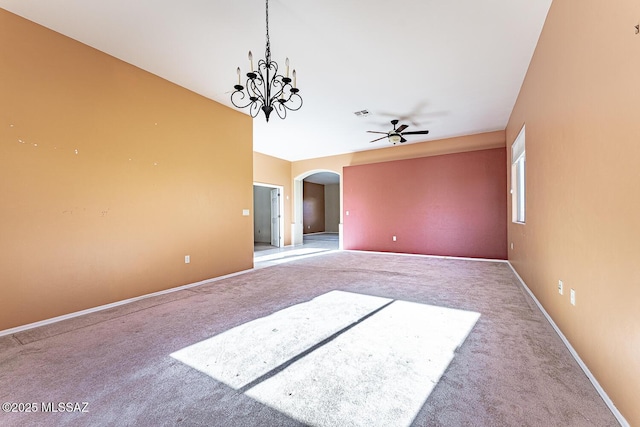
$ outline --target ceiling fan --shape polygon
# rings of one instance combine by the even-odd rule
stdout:
[[[387,138],[395,146],[398,142],[403,143],[407,141],[404,137],[404,135],[428,134],[430,132],[427,130],[417,131],[403,132],[409,125],[403,124],[398,127],[396,127],[399,121],[400,120],[395,119],[390,121],[393,126],[393,130],[388,132],[372,131],[366,131],[372,133],[385,134],[385,136],[371,141],[369,142],[375,142]]]

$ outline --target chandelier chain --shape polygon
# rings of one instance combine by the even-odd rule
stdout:
[[[268,65],[271,61],[270,41],[269,34],[269,4],[268,0],[266,0],[266,47],[265,58]]]

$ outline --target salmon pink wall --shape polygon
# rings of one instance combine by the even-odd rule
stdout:
[[[348,167],[344,167],[344,248],[349,249],[437,255],[503,259],[507,257],[506,229],[507,199],[504,192],[506,185],[506,174],[504,168],[507,153],[504,148],[493,149]],[[393,241],[392,236],[397,236],[397,241]]]
[[[494,131],[485,133],[455,137],[418,143],[404,144],[397,146],[376,149],[298,161],[290,163],[291,167],[291,177],[301,176],[311,171],[333,171],[341,176],[344,167],[425,157],[505,147],[505,131]],[[340,212],[340,225],[343,221],[344,209]],[[254,161],[260,162],[260,158],[254,157]],[[341,187],[341,202],[343,192]]]

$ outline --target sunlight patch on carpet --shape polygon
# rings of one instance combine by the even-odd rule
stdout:
[[[300,421],[315,426],[409,426],[453,358],[456,350],[464,341],[480,316],[475,313],[401,301],[396,301],[378,313],[279,373],[249,390],[247,395]]]
[[[332,249],[318,248],[303,248],[301,249],[289,250],[267,255],[255,256],[254,258],[254,262],[276,261],[280,260],[284,260],[299,259],[313,254],[317,254],[329,251]]]
[[[173,353],[172,357],[295,419],[312,426],[365,426],[406,427],[410,425],[479,318],[479,313],[339,291],[332,291],[307,302],[295,305],[231,329],[216,336]]]
[[[389,299],[339,291],[332,291],[305,302],[289,307],[262,318],[251,321],[203,341],[173,353],[172,357],[234,388],[240,388],[273,369],[392,300]]]

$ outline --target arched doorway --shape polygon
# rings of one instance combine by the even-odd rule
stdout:
[[[303,244],[305,231],[305,205],[304,188],[306,182],[308,189],[312,184],[314,187],[321,186],[325,188],[319,191],[324,197],[324,230],[328,229],[332,232],[337,231],[339,238],[339,247],[342,248],[342,229],[341,214],[342,194],[341,175],[332,170],[320,169],[305,172],[294,178],[294,219],[292,227],[292,245],[299,245]],[[313,225],[307,220],[306,228],[310,231]],[[307,214],[309,214],[309,203],[307,203]]]

